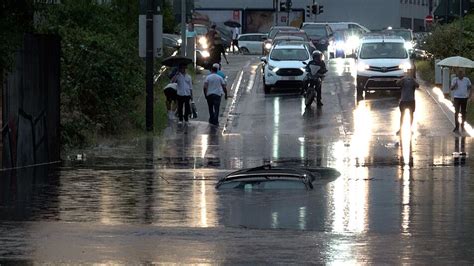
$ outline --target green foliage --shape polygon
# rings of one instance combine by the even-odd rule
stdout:
[[[87,143],[94,136],[98,134],[116,134],[138,126],[136,121],[138,106],[136,99],[143,94],[144,82],[143,78],[144,64],[138,56],[137,45],[137,32],[138,4],[131,0],[116,1],[106,5],[98,5],[95,0],[63,0],[61,5],[50,6],[41,12],[43,19],[38,27],[39,32],[57,33],[62,37],[61,82],[62,91],[61,98],[61,119],[63,142],[70,145],[78,145]]]
[[[435,82],[434,71],[434,65],[432,61],[422,60],[416,62],[416,67],[417,71],[422,79],[432,84],[436,83]]]
[[[23,33],[32,31],[33,11],[33,5],[32,0],[2,0],[0,3],[0,73],[2,69],[9,70],[12,64],[14,53],[20,46],[22,42]]]
[[[444,58],[457,55],[469,58],[473,58],[474,54],[474,15],[469,15],[462,20],[458,20],[452,23],[443,25],[437,25],[433,30],[431,35],[426,38],[426,43],[422,48],[434,55],[435,58]]]
[[[166,33],[174,33],[174,30],[177,24],[174,16],[172,7],[169,2],[164,0],[163,3],[163,32]]]

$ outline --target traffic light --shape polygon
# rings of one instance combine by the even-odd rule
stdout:
[[[318,5],[312,5],[311,9],[311,13],[313,14],[317,14],[318,12]]]
[[[317,12],[318,10],[317,14],[320,14],[324,12],[323,8],[325,7],[322,5],[318,5],[318,7]]]
[[[287,5],[286,7],[287,2],[283,0],[280,0],[279,7],[279,11],[286,11]]]
[[[289,10],[291,10],[292,4],[292,0],[286,0],[286,8]]]
[[[305,10],[306,16],[306,17],[310,17],[311,15],[311,6],[309,5],[306,6],[306,12]]]

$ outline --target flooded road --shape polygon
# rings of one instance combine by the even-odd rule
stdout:
[[[449,104],[438,98],[436,89],[425,87],[418,91],[413,134],[397,135],[399,114],[397,96],[392,93],[368,93],[364,99],[355,99],[353,74],[354,62],[350,60],[333,60],[323,86],[323,107],[306,109],[298,92],[276,89],[266,96],[263,92],[258,58],[248,58],[254,63],[246,65],[236,77],[236,90],[220,128],[212,128],[205,122],[193,121],[186,129],[171,123],[162,136],[115,141],[82,151],[74,151],[57,172],[41,168],[2,173],[0,181],[0,264],[11,262],[68,263],[200,263],[208,264],[341,263],[353,264],[372,263],[472,264],[474,260],[474,178],[470,165],[474,147],[469,131],[461,135],[451,133],[453,125]],[[217,180],[236,169],[258,166],[267,163],[289,166],[324,166],[336,168],[341,174],[338,178],[318,180],[313,190],[273,190],[263,191],[233,190],[215,190]]]

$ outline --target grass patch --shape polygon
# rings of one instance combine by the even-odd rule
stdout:
[[[429,82],[431,84],[435,84],[435,77],[434,64],[430,61],[424,60],[420,60],[422,61],[417,61],[415,62],[416,68],[417,71],[420,76],[420,78],[427,82]]]

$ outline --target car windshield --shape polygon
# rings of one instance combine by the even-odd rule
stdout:
[[[309,59],[309,57],[308,52],[304,49],[298,48],[300,49],[294,48],[286,48],[284,49],[273,49],[272,54],[271,52],[270,58],[271,60],[282,61],[304,61]]]
[[[206,34],[208,31],[206,27],[197,27],[195,26],[194,30],[197,36],[198,35],[206,35]]]
[[[284,38],[284,36],[288,36],[288,38],[296,38],[298,37],[305,41],[309,41],[308,37],[305,33],[301,32],[284,32],[280,31],[275,35],[274,39],[279,38]]]
[[[313,27],[304,27],[303,29],[309,37],[310,36],[325,37],[327,33],[325,27],[317,27],[311,26]]]
[[[269,34],[268,33],[268,38],[271,39],[273,39],[278,32],[281,31],[297,31],[300,29],[294,28],[287,28],[281,29],[283,28],[277,28],[279,29],[275,29],[271,30]]]
[[[341,41],[345,40],[345,35],[343,31],[338,31],[334,32],[334,37],[336,41]]]
[[[399,59],[403,59],[408,57],[407,52],[403,43],[397,43],[381,42],[379,43],[366,43],[362,45],[360,53],[360,58],[363,59],[391,58]]]
[[[412,41],[412,36],[410,31],[404,30],[389,30],[388,33],[391,33],[393,35],[399,36],[403,38],[406,41]]]

